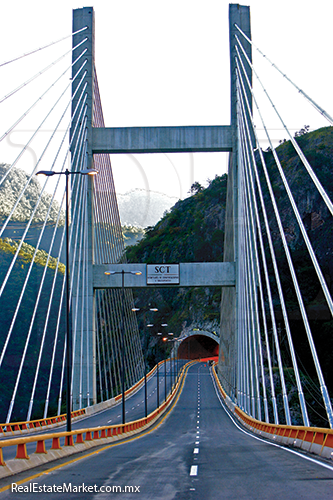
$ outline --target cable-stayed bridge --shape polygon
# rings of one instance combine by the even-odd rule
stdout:
[[[230,408],[263,423],[275,425],[312,427],[308,405],[315,403],[315,409],[321,416],[323,428],[333,428],[332,400],[327,371],[322,365],[318,351],[321,347],[313,331],[311,317],[314,306],[305,291],[304,276],[296,265],[292,250],[297,237],[306,271],[310,276],[326,321],[324,328],[332,327],[333,306],[328,264],[332,253],[332,186],[326,172],[330,164],[326,154],[310,159],[301,147],[309,130],[303,129],[296,138],[286,126],[267,89],[263,87],[267,102],[277,115],[287,142],[276,148],[256,94],[263,82],[252,63],[252,46],[249,8],[230,4],[230,44],[231,124],[218,126],[106,128],[104,121],[95,65],[94,42],[94,11],[89,7],[73,11],[72,49],[61,52],[44,68],[37,68],[6,92],[0,100],[9,121],[1,132],[1,141],[8,141],[17,128],[32,129],[11,165],[2,165],[0,187],[2,191],[1,234],[2,257],[0,299],[4,319],[1,331],[1,379],[5,381],[2,402],[6,423],[31,421],[34,412],[41,411],[43,418],[61,414],[66,393],[66,368],[70,370],[70,403],[75,411],[111,399],[133,386],[145,375],[145,363],[137,325],[131,288],[150,286],[146,265],[126,263],[110,157],[111,153],[229,152],[227,207],[223,263],[179,263],[178,283],[162,282],[162,286],[222,286],[221,319],[217,375]],[[300,93],[331,126],[332,116],[285,75],[293,92]],[[307,185],[306,200],[296,199],[293,192],[296,182]],[[325,249],[315,247],[311,230],[321,228]],[[299,345],[306,345],[310,367],[300,364]],[[30,171],[18,170],[32,150],[34,161]],[[324,129],[315,136],[316,148],[325,151]],[[257,132],[258,127],[265,131],[268,150],[263,150]],[[20,92],[26,92],[23,108],[12,105]],[[66,194],[70,192],[70,225],[66,221]],[[54,173],[41,182],[35,175],[41,171]],[[172,352],[186,353],[186,336],[178,341],[183,347]],[[52,75],[42,88],[39,83],[49,71]],[[290,168],[287,157],[293,153],[298,157]],[[322,448],[329,447],[329,431],[321,443]],[[66,303],[70,308],[70,325],[66,324]],[[20,60],[11,60],[1,65],[18,64]],[[99,172],[94,176],[84,175],[93,169]],[[52,42],[52,50],[65,42]],[[36,401],[46,402],[37,410]],[[38,90],[29,92],[38,81]],[[271,62],[278,75],[282,71]],[[299,319],[296,328],[292,315]],[[286,227],[286,213],[291,218]],[[66,257],[66,237],[69,251]],[[70,183],[66,190],[65,177]]]

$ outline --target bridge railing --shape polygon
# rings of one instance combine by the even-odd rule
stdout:
[[[106,444],[110,444],[114,441],[120,440],[141,432],[155,423],[168,409],[174,400],[177,400],[183,387],[187,370],[195,361],[190,361],[182,367],[177,381],[165,401],[157,408],[146,417],[123,424],[80,429],[69,432],[61,432],[14,438],[12,439],[0,440],[0,478],[8,476],[37,466],[43,463],[51,461],[80,452],[84,451],[92,447]],[[16,446],[16,457],[6,462],[3,455],[3,448],[6,448]],[[28,454],[27,445],[31,443],[36,443],[36,450],[30,457]],[[61,439],[65,442],[61,445]],[[51,446],[47,446],[51,442]]]
[[[262,437],[283,445],[295,447],[320,456],[324,458],[333,460],[333,429],[299,426],[268,423],[260,421],[250,416],[233,403],[223,388],[215,369],[216,363],[213,368],[213,372],[216,383],[226,405],[237,420],[250,431]]]
[[[63,425],[66,422],[67,414],[62,414],[56,416],[28,421],[4,423],[0,424],[0,437],[4,436],[30,433],[33,431],[37,431],[43,429],[51,429],[55,427]],[[71,413],[73,422],[81,418],[98,412],[116,405],[122,400],[122,395],[121,393],[111,399],[92,406],[76,410]],[[126,399],[136,393],[144,385],[144,376],[137,383],[127,390],[125,392],[125,397]],[[155,375],[157,369],[157,365],[146,375],[148,380]],[[168,359],[158,363],[158,367],[169,360]]]

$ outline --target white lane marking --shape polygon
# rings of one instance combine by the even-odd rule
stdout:
[[[196,441],[195,444],[198,445],[199,445],[199,441]]]
[[[194,448],[193,452],[194,454],[198,454],[199,452],[199,448]]]
[[[111,423],[112,421],[112,419],[107,422],[107,423]]]
[[[192,465],[190,471],[190,476],[197,476],[198,472],[198,466],[196,465]]]

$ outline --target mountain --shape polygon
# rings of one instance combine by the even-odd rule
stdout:
[[[117,194],[117,198],[121,222],[122,226],[132,226],[140,228],[143,228],[154,225],[163,217],[164,213],[170,209],[170,207],[174,205],[178,198],[168,196],[164,194],[152,191],[148,191],[143,189],[136,189],[123,194]]]
[[[33,223],[38,224],[44,222],[52,196],[44,191],[41,195],[41,187],[35,175],[31,180],[29,184],[22,195],[19,203],[15,210],[11,220],[18,222],[24,222],[29,220],[35,208],[38,198],[41,198],[38,207],[33,217]],[[28,174],[23,170],[14,167],[10,171],[10,165],[1,163],[0,166],[0,179],[5,178],[0,187],[0,220],[3,221],[11,212],[18,198],[21,194],[22,189],[29,180]],[[54,200],[48,219],[48,223],[55,223],[59,212],[59,203]],[[65,221],[65,215],[62,211],[60,225],[64,225]]]
[[[27,187],[10,220],[5,229],[2,233],[1,237],[17,241],[21,239],[26,228],[26,224],[32,215],[36,206],[37,201],[40,197],[40,201],[27,234],[24,241],[32,246],[36,246],[43,225],[48,211],[51,195],[45,192],[41,193],[41,187],[36,177],[33,177]],[[13,209],[17,199],[21,194],[22,189],[29,182],[29,175],[23,170],[14,167],[10,171],[10,165],[4,164],[0,164],[0,179],[6,178],[0,186],[0,227],[2,226]],[[59,209],[59,203],[54,199],[39,247],[42,250],[49,251],[50,244],[55,230]],[[60,218],[52,250],[52,256],[56,258],[58,256],[65,220],[65,213],[61,211]],[[64,248],[60,259],[64,261]]]

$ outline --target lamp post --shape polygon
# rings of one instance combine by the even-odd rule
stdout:
[[[145,370],[144,374],[145,394],[145,418],[147,418],[148,411],[147,404],[147,363],[146,354],[144,351],[144,362]],[[146,309],[145,312],[148,311],[156,312],[159,310],[156,308],[148,308],[150,309]],[[135,308],[135,307],[131,310],[135,312],[140,311],[140,308]],[[148,349],[148,341],[147,339],[146,345],[146,349]],[[153,326],[152,324],[148,324],[147,327],[151,327]]]
[[[173,339],[168,339],[169,342],[174,342],[173,347],[171,351],[170,359],[171,367],[171,379],[172,377],[172,354],[173,356],[173,364],[174,376],[174,380],[175,384],[176,384],[178,377],[178,372],[179,368],[178,361],[178,344],[175,343],[182,341],[178,338],[171,338]],[[175,360],[175,352],[177,357]],[[176,346],[177,344],[177,348],[176,350]]]
[[[157,408],[159,408],[159,369],[159,365],[157,362]],[[165,402],[166,400],[166,369],[165,371]],[[169,325],[167,323],[163,323],[159,326],[166,327]],[[164,335],[160,332],[158,332],[157,335],[161,336]],[[167,334],[169,335],[173,335],[173,333],[171,332]],[[150,324],[152,325],[148,325],[148,326],[153,327],[154,325]],[[165,341],[165,337],[161,340]]]
[[[66,428],[67,432],[71,432],[71,379],[72,345],[70,331],[70,301],[69,278],[69,175],[88,175],[93,176],[99,172],[95,169],[84,169],[77,171],[69,171],[67,168],[65,171],[61,172],[41,170],[36,173],[36,175],[43,175],[49,177],[55,175],[66,175],[66,186],[65,190],[66,198],[66,274],[65,278],[66,282],[66,393],[66,407],[67,417]]]
[[[124,328],[125,296],[125,292],[124,281],[125,274],[139,275],[143,274],[139,271],[127,271],[123,270],[119,271],[114,271],[105,271],[104,275],[112,275],[121,274],[122,278],[122,310],[121,333],[121,369],[122,403],[122,424],[125,424],[125,344],[124,339],[125,335]]]

